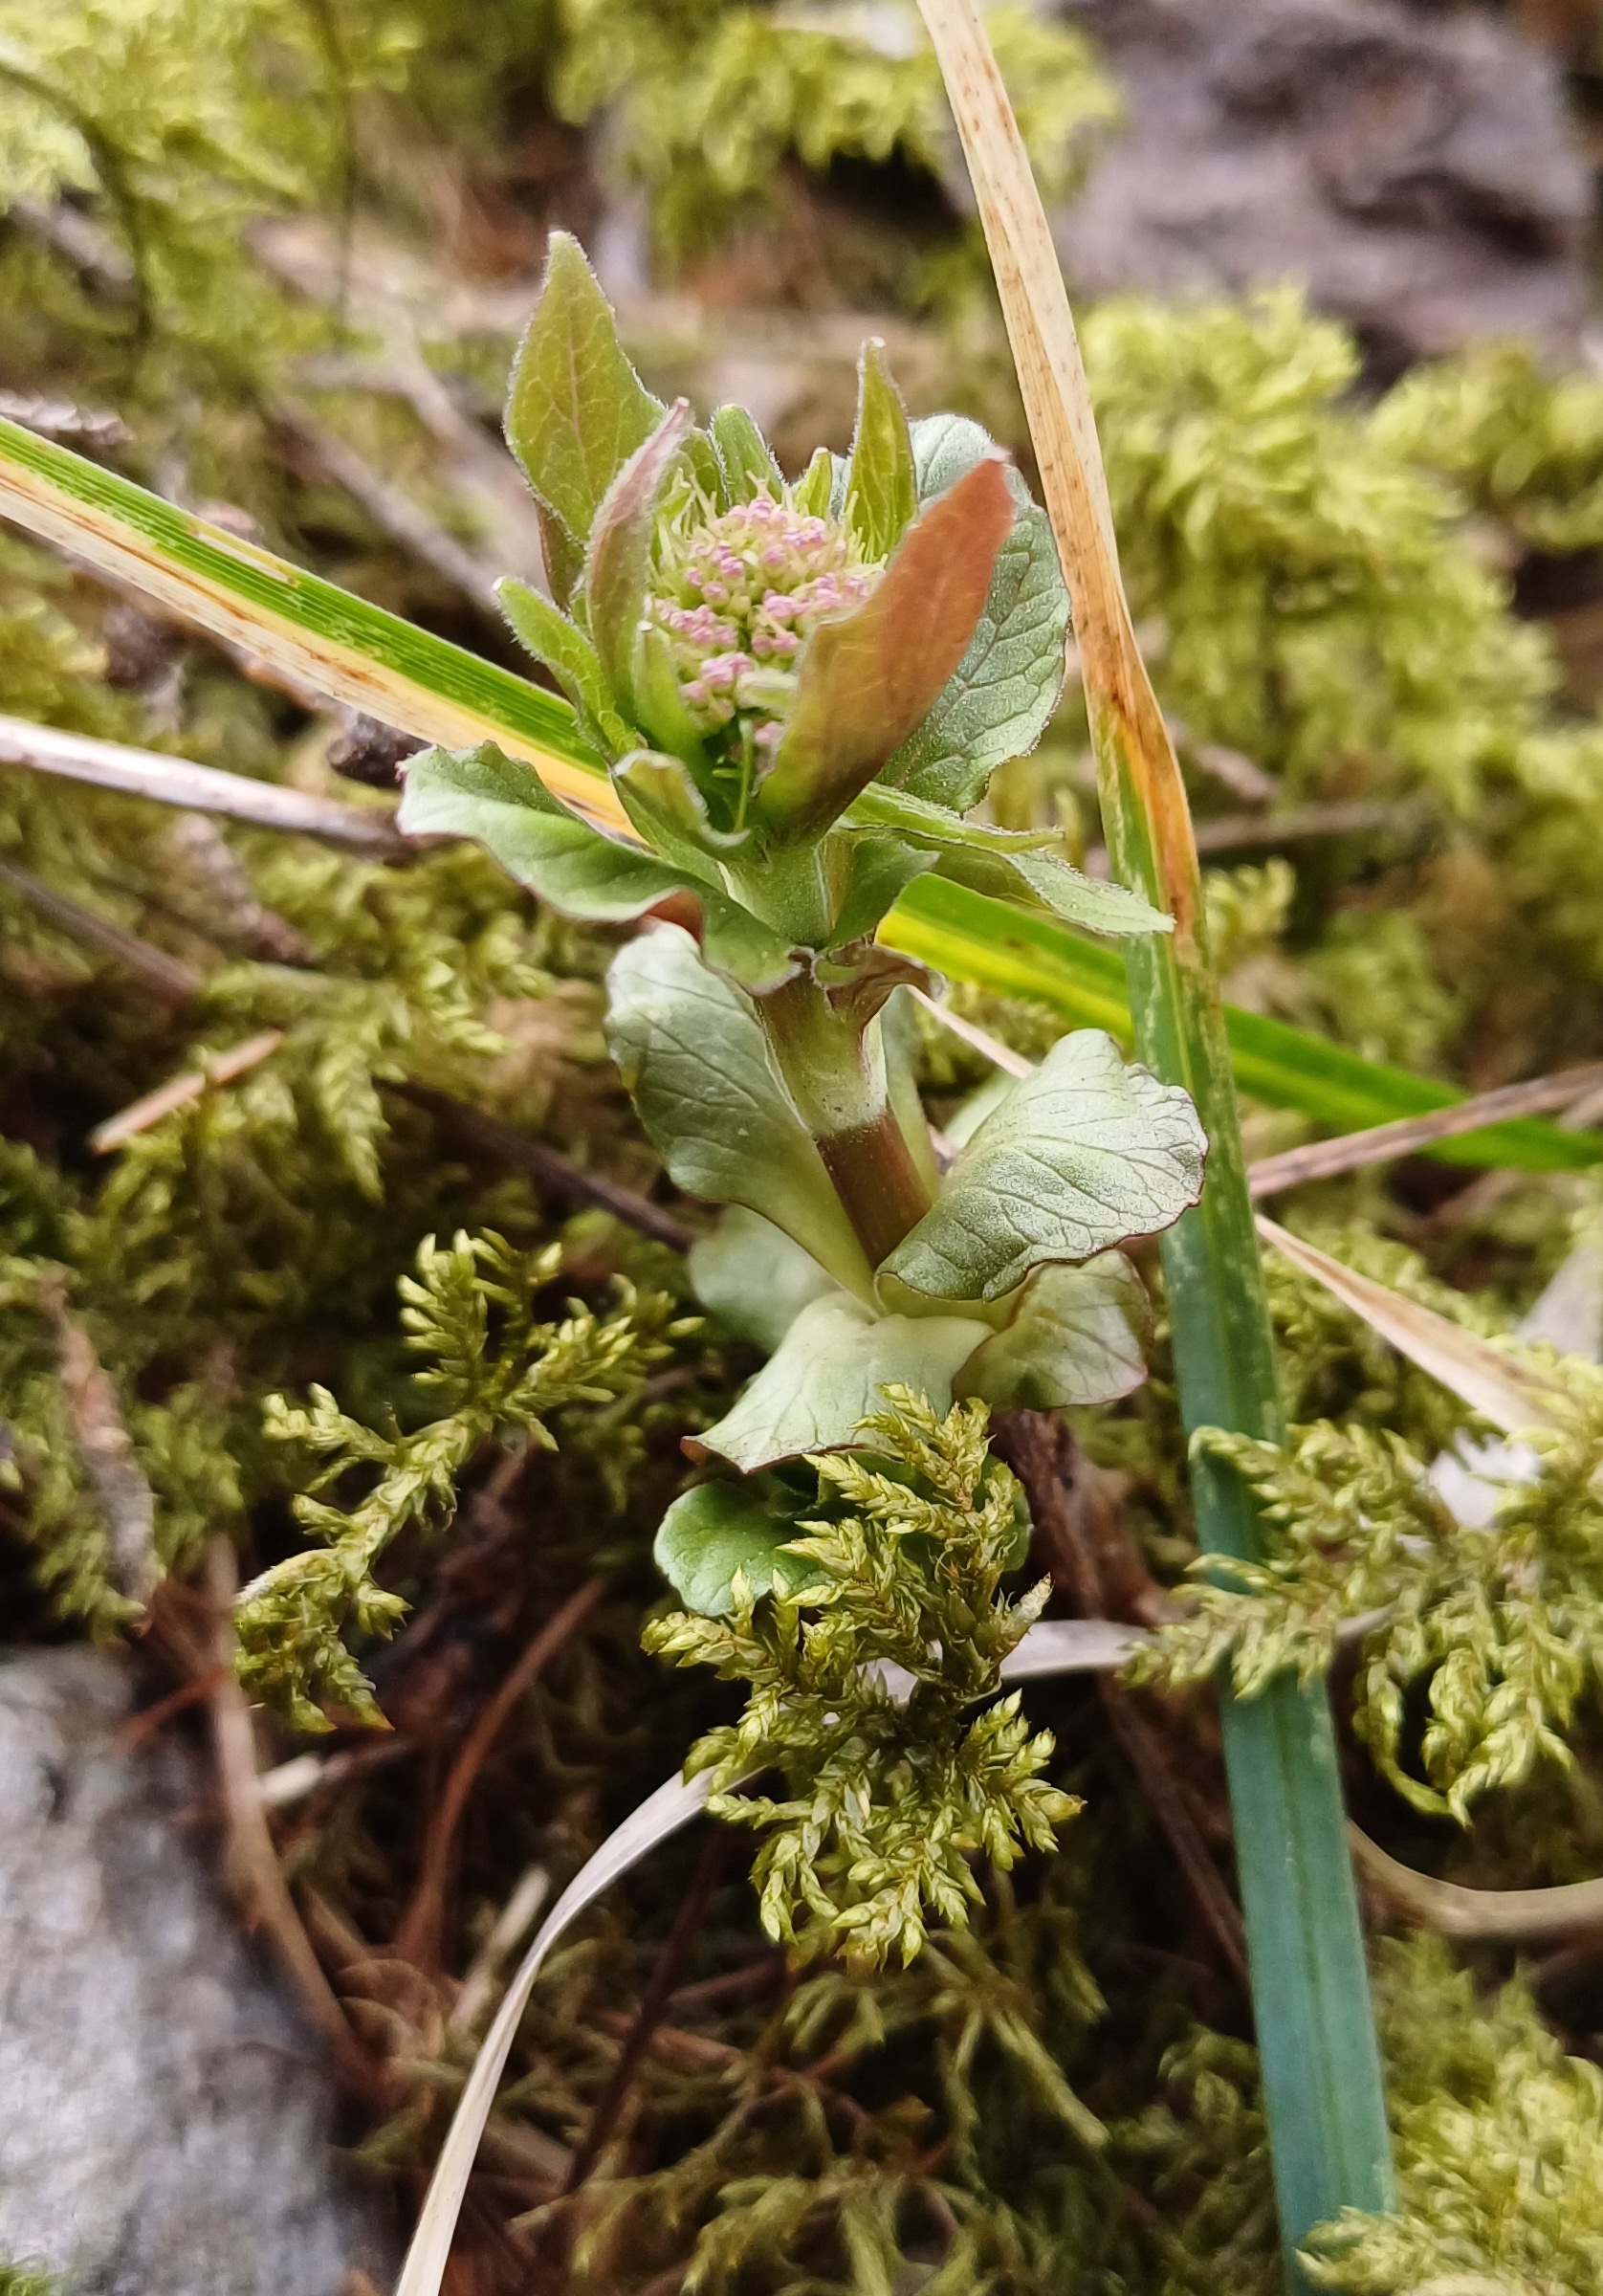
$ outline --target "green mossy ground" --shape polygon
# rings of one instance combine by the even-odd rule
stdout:
[[[735,1720],[733,1693],[641,1655],[640,1627],[663,1600],[648,1543],[682,1473],[678,1438],[714,1418],[754,1359],[714,1327],[616,1351],[605,1374],[506,1399],[425,1459],[418,1433],[466,1406],[418,1382],[398,1292],[426,1238],[494,1231],[530,1275],[516,1311],[462,1274],[460,1311],[504,1369],[512,1312],[601,1333],[632,1284],[654,1332],[692,1305],[679,1258],[486,1156],[423,1091],[469,1102],[635,1188],[657,1181],[599,1040],[606,938],[541,916],[473,850],[441,849],[398,871],[274,835],[229,829],[0,766],[0,861],[194,970],[197,994],[175,1000],[0,885],[0,1558],[18,1635],[121,1635],[131,1613],[61,1369],[60,1300],[109,1373],[153,1501],[160,1560],[182,1578],[223,1534],[253,1574],[302,1553],[318,1454],[348,1468],[325,1498],[351,1521],[387,1475],[381,1600],[342,1617],[395,1734],[285,1822],[280,1845],[322,1943],[358,1935],[357,2018],[390,2072],[356,2134],[409,2216],[468,2055],[440,2030],[448,1991],[531,1861],[565,1876],[703,1730]],[[436,0],[0,0],[0,386],[117,466],[451,635],[516,659],[507,636],[294,446],[284,408],[311,411],[469,549],[491,550],[448,435],[393,379],[399,349],[341,319],[340,247],[384,241],[439,291],[416,349],[486,437],[517,326],[503,282],[531,276],[549,222],[589,231],[640,199],[660,279],[688,281],[707,318],[663,334],[660,309],[625,307],[649,382],[693,385],[724,312],[878,313],[918,348],[914,407],[964,406],[1025,449],[973,232],[950,207],[933,67],[855,38],[850,10],[506,0],[469,11]],[[1515,614],[1513,580],[1535,555],[1582,574],[1603,542],[1603,385],[1495,349],[1367,391],[1351,342],[1284,296],[1232,309],[1108,305],[1085,327],[1131,599],[1219,859],[1209,898],[1234,999],[1477,1088],[1603,1055],[1603,733],[1577,632]],[[631,1875],[552,1966],[527,2020],[462,2245],[475,2287],[599,2289],[1268,2296],[1280,2284],[1243,1991],[1197,1912],[1093,1690],[1032,1689],[1028,1717],[1058,1736],[1052,1784],[1086,1800],[1059,1856],[987,1876],[968,1932],[938,1932],[911,1969],[786,1968],[758,1930],[744,1836],[719,1830]],[[1345,1721],[1392,1697],[1380,1740],[1401,1795],[1346,1732],[1355,1814],[1404,1863],[1477,1885],[1530,1888],[1600,1870],[1603,1755],[1592,1664],[1603,1559],[1583,1429],[1504,1534],[1380,1567],[1412,1500],[1407,1473],[1462,1427],[1451,1400],[1289,1277],[1275,1277],[1291,1417],[1334,1427],[1266,1468],[1328,1532],[1284,1577],[1311,1601],[1349,1572],[1354,1606],[1421,1597],[1440,1631],[1417,1666],[1334,1671]],[[1580,2296],[1603,2263],[1600,1964],[1580,1947],[1513,1976],[1513,1954],[1382,1940],[1376,1953],[1406,2217],[1331,2233],[1321,2284],[1381,2296]],[[339,728],[16,538],[0,540],[0,711],[351,797],[328,762]],[[1465,1175],[1419,1162],[1310,1189],[1281,1209],[1352,1260],[1496,1330],[1518,1318],[1598,1208],[1590,1181]],[[1172,1580],[1192,1557],[1179,1438],[1160,1347],[1149,1388],[1078,1427],[1150,1568]],[[1066,184],[1118,102],[1085,44],[1016,9],[997,28],[1043,176]],[[464,1733],[539,1623],[596,1573],[606,1586],[496,1742],[443,1874],[424,1864],[427,1826]],[[1083,730],[1070,700],[1040,753],[1003,774],[998,814],[1097,843]],[[92,1128],[198,1060],[272,1027],[278,1050],[102,1159]],[[1213,1852],[1229,1852],[1213,1724],[1197,1694],[1143,1705]],[[702,1906],[658,2034],[621,2102],[608,2093],[629,2019],[688,1891]],[[1364,804],[1365,827],[1286,840],[1271,854],[1225,750],[1272,778],[1274,808]],[[250,252],[261,216],[319,219],[333,289],[319,302]],[[311,1616],[310,1663],[288,1689],[359,1703]],[[936,1107],[983,1072],[946,1039],[926,1054]],[[1426,1687],[1452,1662],[1451,1743],[1422,1756]],[[827,376],[788,418],[800,452],[837,420]],[[987,1026],[1039,1051],[1047,1017],[974,999]],[[550,2139],[591,2160],[576,2197],[559,2199]],[[1252,1109],[1253,1149],[1290,1145],[1298,1120]],[[1474,1770],[1460,1828],[1432,1801]],[[443,1925],[417,1915],[420,1887],[444,1883]],[[296,1417],[320,1386],[345,1421]],[[1359,1472],[1373,1504],[1334,1519]]]

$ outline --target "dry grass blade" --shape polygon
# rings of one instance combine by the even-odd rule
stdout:
[[[439,2296],[468,2183],[502,2073],[537,1979],[549,1954],[572,1922],[640,1859],[699,1814],[710,1791],[710,1773],[687,1783],[675,1776],[632,1812],[580,1871],[556,1903],[516,1971],[470,2072],[440,2154],[394,2296]]]
[[[710,1791],[710,1772],[689,1781],[672,1777],[638,1806],[578,1873],[556,1903],[522,1960],[474,2062],[442,2149],[394,2296],[439,2296],[467,2187],[501,2075],[538,1976],[548,1955],[574,1920],[648,1853],[701,1812]],[[1014,1681],[1061,1672],[1118,1667],[1144,1638],[1139,1630],[1094,1621],[1045,1622],[1031,1629],[1000,1667],[1003,1680]]]
[[[56,1342],[57,1369],[80,1459],[106,1525],[113,1580],[123,1597],[143,1606],[148,1603],[162,1576],[154,1539],[155,1505],[153,1493],[124,1424],[117,1390],[85,1330],[70,1310],[63,1283],[48,1279],[38,1286],[38,1304],[51,1324]]]
[[[0,885],[70,938],[107,957],[140,980],[149,991],[164,1001],[180,1007],[199,1000],[204,984],[200,975],[179,960],[114,925],[54,890],[32,873],[8,862],[0,862]]]
[[[1563,1393],[1556,1383],[1426,1307],[1349,1268],[1261,1215],[1256,1223],[1262,1238],[1306,1274],[1323,1286],[1381,1336],[1505,1433],[1553,1424]]]
[[[233,1080],[269,1057],[283,1041],[282,1030],[266,1030],[214,1056],[204,1070],[187,1071],[132,1103],[92,1130],[87,1143],[95,1154],[107,1154],[200,1097],[210,1087]]]
[[[1516,1117],[1586,1104],[1603,1086],[1603,1066],[1595,1064],[1566,1072],[1535,1079],[1471,1097],[1447,1108],[1307,1145],[1259,1161],[1248,1167],[1249,1189],[1256,1199],[1299,1184],[1407,1155],[1446,1137]]]
[[[314,2030],[327,2042],[340,2080],[359,2093],[370,2089],[372,2067],[355,2038],[306,1933],[281,1869],[259,1795],[256,1749],[250,1707],[232,1670],[231,1603],[237,1589],[236,1557],[228,1540],[217,1538],[209,1552],[207,1577],[218,1619],[210,1657],[216,1671],[210,1698],[213,1743],[229,1837],[228,1875],[248,1914],[263,1927]]]

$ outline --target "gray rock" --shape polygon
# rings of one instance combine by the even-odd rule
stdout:
[[[1053,221],[1072,284],[1092,297],[1130,288],[1169,296],[1240,291],[1292,280],[1359,331],[1382,371],[1482,337],[1515,336],[1573,356],[1589,318],[1592,174],[1553,61],[1506,24],[1480,11],[1417,9],[1401,0],[1064,0],[1063,12],[1093,33],[1127,97],[1131,124],[1107,146],[1079,199]]]
[[[340,2296],[354,2265],[389,2278],[371,2208],[341,2184],[328,2149],[331,2095],[315,2049],[241,1938],[211,1880],[207,1833],[176,1822],[205,1793],[202,1776],[174,1747],[127,1751],[116,1742],[129,1705],[129,1674],[112,1655],[72,1648],[0,1659],[0,2262],[40,2259],[78,2296]]]

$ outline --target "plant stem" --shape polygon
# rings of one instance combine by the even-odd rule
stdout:
[[[878,1267],[930,1207],[931,1199],[889,1101],[877,1027],[837,1008],[818,980],[804,972],[756,1001],[776,1061],[797,1110],[811,1132],[830,1178],[872,1268]]]
[[[1058,260],[1021,136],[973,0],[919,0],[946,80],[987,235],[1052,524],[1072,599],[1109,850],[1115,875],[1173,916],[1173,933],[1127,940],[1126,962],[1137,1050],[1158,1075],[1190,1091],[1211,1141],[1202,1203],[1163,1238],[1163,1260],[1182,1414],[1189,1429],[1209,1423],[1276,1441],[1285,1430],[1220,1004],[1207,951],[1197,850],[1175,751],[1133,637],[1090,400]],[[1252,1703],[1220,1697],[1265,2102],[1288,2286],[1307,2288],[1297,2254],[1308,2231],[1348,2205],[1373,2212],[1394,2206],[1383,2088],[1328,1700],[1285,1677]],[[1261,1551],[1257,1512],[1244,1484],[1222,1461],[1198,1460],[1193,1473],[1198,1536],[1207,1550],[1242,1556]]]

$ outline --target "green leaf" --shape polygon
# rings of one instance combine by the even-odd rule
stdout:
[[[801,1507],[788,1511],[782,1494],[755,1482],[709,1482],[685,1492],[670,1505],[657,1532],[653,1552],[658,1566],[688,1608],[707,1616],[723,1616],[734,1608],[733,1579],[739,1571],[755,1595],[772,1591],[792,1595],[820,1582],[817,1566],[805,1557],[785,1553],[785,1544],[799,1535]]]
[[[594,649],[585,635],[549,600],[524,583],[509,576],[496,585],[497,598],[519,642],[553,673],[578,716],[607,754],[614,755],[633,745],[633,731],[613,710],[608,687]]]
[[[703,963],[688,933],[664,925],[623,948],[608,972],[607,1039],[641,1120],[676,1185],[710,1202],[741,1203],[780,1227],[851,1291],[871,1297],[871,1274],[811,1137],[795,1112],[770,1059],[762,1029],[749,1000]]]
[[[988,460],[929,508],[904,537],[876,588],[858,609],[816,629],[801,656],[795,699],[775,765],[758,790],[755,808],[760,822],[790,839],[814,835],[845,809],[928,712],[965,651],[984,606],[992,568],[1011,524],[1013,505],[1000,460]]]
[[[541,778],[587,815],[622,828],[603,760],[580,732],[568,703],[533,683],[206,521],[45,437],[0,417],[0,510],[15,524],[306,684],[421,739],[455,751],[488,740],[538,765]],[[927,873],[911,883],[882,927],[881,938],[952,977],[1038,1001],[1074,1026],[1099,1026],[1129,1042],[1131,1022],[1120,956],[1036,915]],[[1225,1005],[1225,1025],[1239,1089],[1339,1133],[1455,1104],[1466,1096],[1453,1087],[1370,1060],[1307,1029]],[[1430,1145],[1433,1159],[1465,1166],[1538,1171],[1583,1171],[1603,1160],[1603,1138],[1533,1117],[1503,1122]],[[981,453],[988,443],[978,427],[952,416],[912,425],[919,472],[944,477],[939,441],[972,431]],[[227,790],[243,778],[215,773],[216,810],[228,811]]]
[[[1023,1079],[959,1154],[941,1198],[885,1263],[881,1277],[930,1299],[992,1302],[1006,1296],[1040,1264],[1087,1259],[1130,1237],[1153,1233],[1171,1225],[1200,1196],[1206,1142],[1187,1093],[1123,1061],[1114,1042],[1100,1031],[1085,1030],[1060,1040],[1038,1069]]]
[[[731,404],[714,410],[708,425],[723,476],[728,502],[745,502],[763,493],[779,500],[784,493],[783,476],[755,421],[745,408]]]
[[[988,1326],[971,1317],[881,1315],[841,1292],[832,1292],[802,1309],[776,1353],[722,1420],[696,1439],[698,1446],[722,1456],[747,1473],[805,1453],[864,1447],[857,1431],[862,1420],[884,1407],[883,1387],[900,1382],[925,1397],[938,1416],[951,1409],[954,1380],[968,1358],[990,1335]]]
[[[505,413],[505,433],[536,494],[581,547],[587,541],[597,510],[620,470],[661,422],[664,408],[644,386],[618,342],[613,314],[577,240],[564,232],[550,236],[547,267],[536,307],[514,362]]]
[[[1152,1317],[1140,1277],[1121,1251],[1102,1253],[1080,1266],[1058,1265],[1040,1268],[1025,1285],[1010,1322],[978,1349],[962,1375],[960,1392],[978,1396],[995,1408],[1044,1409],[1100,1404],[1131,1393],[1147,1377],[1144,1350]]]
[[[839,839],[840,869],[834,850],[829,854],[831,883],[840,879],[828,946],[836,948],[872,935],[910,883],[936,864],[933,850],[920,850],[896,837],[867,834]]]
[[[639,630],[633,659],[634,701],[639,722],[655,743],[711,779],[703,740],[684,699],[667,631],[648,624]]]
[[[1068,607],[1049,522],[1034,503],[1019,503],[1011,531],[999,555],[986,602],[967,650],[928,716],[889,762],[885,777],[914,794],[962,810],[978,801],[997,767],[1034,749],[1056,707],[1064,683]]]
[[[826,447],[821,446],[816,449],[804,474],[792,490],[793,507],[803,515],[825,517],[829,513],[835,479],[836,458]]]
[[[859,367],[859,399],[847,482],[845,517],[865,558],[873,563],[888,559],[917,513],[919,500],[911,440],[904,406],[887,366],[884,342],[870,338],[863,346]]]
[[[467,752],[428,750],[408,761],[399,820],[409,834],[466,836],[483,845],[511,875],[566,916],[592,921],[617,922],[636,918],[684,885],[684,875],[639,850],[615,842],[578,818],[550,794],[532,766],[507,757],[492,742]]]
[[[837,1289],[832,1277],[784,1231],[740,1204],[730,1204],[708,1234],[697,1239],[689,1255],[689,1272],[698,1299],[733,1332],[772,1356],[802,1309],[823,1293]]]
[[[749,841],[746,833],[715,831],[709,820],[705,801],[680,758],[638,748],[613,767],[611,780],[635,828],[658,853],[697,878],[707,880],[714,866],[713,856],[719,851],[736,851]]]
[[[919,504],[926,504],[950,489],[996,451],[995,443],[981,426],[972,418],[949,412],[915,419],[910,427]]]
[[[938,873],[995,895],[1029,898],[1066,921],[1108,935],[1172,931],[1172,921],[1124,887],[1085,876],[1045,846],[1057,841],[1056,833],[1012,832],[966,820],[950,809],[877,782],[858,795],[849,811],[847,826],[873,825],[942,855]]]
[[[672,464],[691,429],[691,408],[682,398],[670,408],[650,437],[631,454],[613,481],[598,510],[586,548],[583,592],[585,610],[593,644],[617,704],[633,716],[635,661],[648,580],[657,505]]]

